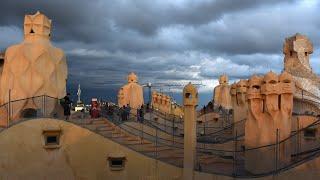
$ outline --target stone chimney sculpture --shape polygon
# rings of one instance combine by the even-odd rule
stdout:
[[[173,98],[168,95],[162,93],[156,92],[158,91],[153,91],[152,94],[152,101],[151,103],[153,108],[156,110],[169,115],[173,115],[181,117],[183,116],[183,108],[174,101]]]
[[[196,107],[198,103],[198,93],[196,87],[190,83],[184,87],[183,92],[184,117],[184,158],[183,175],[183,179],[186,180],[193,180],[194,176],[194,170],[196,154]]]
[[[155,91],[153,91],[152,94],[152,100],[151,104],[153,109],[158,110],[159,103],[158,102],[158,93]]]
[[[310,65],[310,56],[313,52],[313,45],[311,41],[305,36],[298,33],[291,37],[286,38],[283,46],[283,52],[285,56],[284,59],[284,71],[285,71],[292,75],[292,77],[296,84],[296,90],[294,96],[295,102],[300,102],[294,104],[294,112],[299,113],[303,113],[308,110],[308,111],[312,110],[312,111],[320,113],[319,108],[320,108],[319,104],[320,100],[320,79],[313,71]],[[305,104],[307,103],[303,100],[309,100],[309,103]]]
[[[223,108],[227,109],[231,109],[232,107],[230,91],[230,86],[228,83],[228,76],[226,75],[221,75],[219,78],[219,85],[214,88],[214,101],[217,105],[221,105]]]
[[[247,93],[247,80],[241,80],[236,83],[232,84],[230,89],[231,99],[233,111],[233,123],[246,119],[247,115],[247,103],[246,99]]]
[[[129,104],[130,107],[134,109],[140,108],[144,103],[143,94],[143,90],[142,86],[138,84],[138,78],[135,73],[131,72],[127,77],[127,79],[128,83],[122,87],[120,89],[118,95],[118,104],[121,108],[121,106]],[[137,111],[133,111],[134,113]]]
[[[248,115],[245,126],[245,147],[248,149],[271,145],[284,140],[290,136],[291,128],[293,102],[294,84],[292,77],[289,73],[285,72],[279,75],[269,71],[264,77],[253,76],[249,79],[247,95],[248,107]],[[274,163],[275,157],[274,146],[260,148],[253,150],[248,150],[245,155],[246,161],[245,165],[247,170],[253,173],[257,173],[266,172],[270,170],[273,170],[275,162]],[[279,145],[279,163],[290,161],[290,142],[284,142]]]
[[[52,21],[43,14],[38,11],[35,15],[26,15],[24,19],[24,40],[19,44],[11,46],[6,50],[5,59],[1,80],[0,97],[0,103],[2,104],[7,103],[11,98],[11,101],[43,95],[47,95],[56,98],[63,98],[66,93],[66,83],[68,72],[65,54],[62,50],[53,46],[50,41],[51,33]],[[35,110],[41,107],[39,98],[31,99],[33,98],[22,101],[16,102],[12,110],[12,119],[19,118],[25,109],[33,109]],[[47,112],[49,113],[55,108],[48,105]]]

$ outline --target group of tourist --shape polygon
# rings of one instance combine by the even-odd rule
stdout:
[[[119,111],[119,120],[124,121],[125,121],[129,120],[131,112],[131,108],[128,103],[125,107],[125,105],[120,108]],[[143,123],[144,119],[145,109],[144,111],[144,107],[142,104],[141,107],[137,109],[136,108],[136,113],[137,121]]]
[[[61,99],[60,103],[62,106],[64,110],[64,115],[67,121],[69,119],[72,101],[70,99],[70,95],[69,93],[62,99]],[[129,120],[131,112],[131,108],[129,104],[125,105],[127,106],[123,105],[119,110],[119,120],[124,121],[125,121]],[[100,116],[100,111],[98,107],[98,105],[94,100],[92,103],[92,107],[90,110],[90,114],[92,118],[96,118]],[[141,105],[141,107],[137,109],[136,108],[136,113],[137,121],[141,123],[145,122],[144,121],[145,109],[143,105]],[[114,109],[110,107],[112,106],[107,105],[106,107],[107,111],[108,114],[112,114],[113,110]]]
[[[128,103],[127,106],[123,105],[119,110],[119,119],[122,121],[126,121],[128,120],[130,116],[131,108]]]

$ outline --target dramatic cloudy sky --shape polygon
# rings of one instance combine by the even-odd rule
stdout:
[[[35,13],[38,9],[53,20],[52,42],[66,52],[69,68],[69,89],[74,89],[79,82],[85,90],[92,93],[95,89],[101,93],[110,92],[109,95],[115,96],[117,88],[126,81],[124,76],[132,71],[137,73],[141,83],[151,82],[156,83],[179,83],[183,84],[189,81],[206,84],[199,89],[203,93],[209,93],[217,83],[217,77],[224,72],[230,76],[231,81],[247,77],[255,73],[264,73],[270,70],[280,72],[283,65],[282,45],[284,38],[299,32],[308,36],[314,44],[315,50],[311,60],[314,70],[319,74],[320,38],[320,2],[313,0],[260,0],[118,0],[97,0],[93,1],[83,0],[56,0],[52,1],[34,0],[23,1],[19,0],[1,0],[0,23],[0,49],[4,49],[12,44],[20,42],[23,38],[22,33],[24,14]],[[163,91],[169,91],[167,87],[163,87]]]

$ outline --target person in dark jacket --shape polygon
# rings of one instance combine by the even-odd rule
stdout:
[[[122,118],[122,122],[127,120],[127,117],[126,108],[124,104],[122,108],[120,108],[120,113]]]
[[[143,123],[144,119],[144,107],[142,104],[140,109],[139,110],[139,114],[138,112],[140,122]]]
[[[130,119],[131,108],[129,104],[127,104],[126,108],[125,106],[126,117],[127,115],[126,120],[128,120]]]
[[[137,121],[140,122],[140,111],[139,107],[136,111],[136,113]]]
[[[68,121],[71,114],[71,105],[72,101],[71,101],[69,96],[71,95],[68,93],[67,94],[64,98],[63,106],[64,110],[64,116],[66,117],[66,121],[67,119]]]

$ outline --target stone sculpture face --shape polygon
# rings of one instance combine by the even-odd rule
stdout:
[[[246,100],[247,86],[247,81],[245,80],[241,80],[237,83],[236,87],[237,85],[236,93],[237,91],[237,103],[238,105],[242,105],[245,104]]]
[[[292,94],[294,93],[294,87],[295,89],[293,79],[291,75],[285,71],[284,72],[280,74],[279,78],[280,86],[280,90],[282,94],[287,94],[285,93]]]
[[[279,80],[278,76],[274,73],[272,72],[270,72],[266,74],[264,78],[262,87],[261,92],[261,93],[265,95],[265,105],[266,109],[270,112],[272,116],[275,116],[275,112],[279,110],[278,97],[278,96],[280,92],[280,87]]]
[[[236,83],[234,83],[231,85],[230,92],[232,96],[236,96],[237,92],[236,89],[237,88]]]
[[[27,38],[31,36],[40,36],[45,38],[49,38],[51,34],[51,20],[46,17],[46,16],[42,14],[38,11],[36,14],[32,15],[26,15],[24,21],[24,32],[25,38]]]
[[[228,83],[228,76],[226,75],[221,75],[219,78],[219,84],[222,85],[227,85]]]
[[[267,73],[264,78],[263,83],[262,89],[262,93],[266,95],[273,94],[279,94],[280,88],[279,83],[279,79],[277,75],[271,71],[272,72]]]
[[[128,83],[138,83],[138,77],[134,74],[136,73],[131,72],[128,76],[127,80],[128,78]]]
[[[255,75],[251,77],[248,82],[248,88],[247,93],[248,99],[262,99],[261,92],[262,78],[258,76]]]
[[[262,78],[257,76],[254,76],[250,78],[248,84],[247,96],[248,102],[248,107],[251,114],[257,118],[258,118],[257,114],[256,113],[262,112],[263,107],[262,98],[261,92]]]
[[[284,112],[284,115],[287,115],[291,117],[293,105],[293,95],[295,91],[295,87],[292,76],[288,73],[287,72],[283,72],[279,77],[280,84],[281,102],[281,106],[280,106]]]
[[[231,102],[233,110],[233,122],[237,122],[246,119],[247,115],[247,103],[246,99],[247,93],[247,80],[240,80],[239,82],[235,83],[234,82],[231,86],[230,95],[231,93]]]

